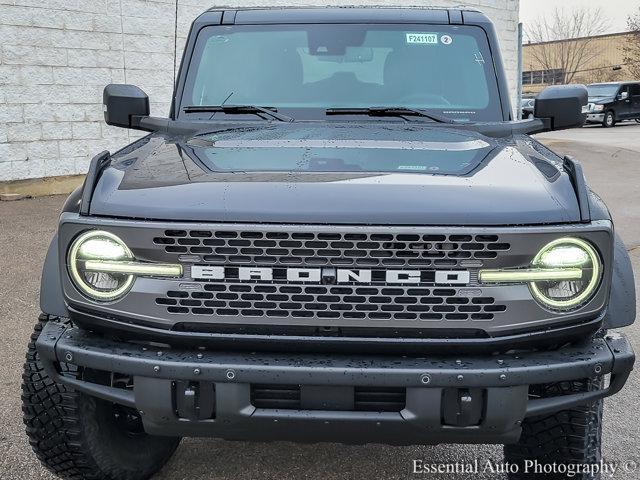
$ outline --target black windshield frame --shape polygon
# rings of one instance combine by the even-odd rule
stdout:
[[[473,33],[486,63],[485,69],[489,100],[486,111],[471,120],[476,121],[502,122],[509,119],[509,98],[504,98],[504,73],[500,71],[502,66],[499,52],[495,52],[494,32],[485,30],[484,26],[474,25],[458,25],[415,23],[379,23],[365,26],[369,28],[390,29],[408,31],[414,29],[429,29],[440,32],[453,32],[457,29],[464,29],[465,34]],[[183,107],[191,104],[195,77],[207,40],[212,36],[231,29],[264,30],[303,30],[307,28],[335,24],[309,23],[301,24],[207,25],[200,28],[191,43],[190,50],[188,45],[181,67],[181,72],[174,100],[172,115],[174,119],[204,120],[210,117],[206,115],[184,114]],[[327,117],[324,108],[280,108],[281,112],[301,120],[317,120],[328,121],[337,120]],[[244,120],[261,121],[255,115],[240,116],[235,115],[232,121]],[[353,120],[366,121],[389,121],[389,118],[377,119],[354,117]],[[215,120],[232,120],[223,115],[216,115]],[[449,116],[451,114],[444,114],[436,109],[434,112]],[[469,118],[459,118],[460,121],[469,120]],[[342,22],[342,26],[352,25]],[[362,24],[352,24],[357,26]]]

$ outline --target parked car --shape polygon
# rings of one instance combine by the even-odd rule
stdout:
[[[599,123],[608,128],[613,127],[618,122],[626,120],[634,120],[640,123],[640,82],[614,82],[610,83],[605,83],[591,84],[587,86],[589,97],[589,103],[587,119],[587,123]]]
[[[528,134],[581,126],[586,121],[587,89],[582,85],[549,86],[536,97],[536,119],[514,122],[496,31],[486,15],[462,8],[453,9],[316,8],[209,10],[194,20],[177,77],[169,118],[150,117],[148,96],[134,85],[108,85],[103,95],[105,123],[148,133],[121,150],[95,155],[83,185],[67,199],[45,260],[40,295],[41,314],[28,345],[22,385],[22,410],[31,446],[46,468],[66,479],[147,479],[164,466],[184,436],[207,436],[235,440],[409,444],[458,443],[503,443],[510,479],[531,478],[525,468],[533,462],[568,469],[600,461],[603,399],[622,390],[633,366],[635,355],[625,335],[606,332],[635,322],[634,279],[629,256],[601,199],[590,191],[577,161],[556,155]]]
[[[534,118],[535,101],[535,97],[526,96],[521,99],[521,119],[529,119]]]

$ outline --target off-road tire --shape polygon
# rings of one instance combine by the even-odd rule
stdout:
[[[518,473],[513,473],[508,476],[509,480],[548,479],[565,479],[570,477],[562,474],[536,474],[532,472],[525,473],[524,465],[526,460],[536,461],[541,465],[550,465],[554,463],[568,465],[597,464],[601,459],[603,401],[599,400],[587,406],[560,411],[555,413],[526,419],[522,426],[523,431],[518,443],[504,446],[505,462],[518,465]],[[537,394],[543,397],[556,396],[588,391],[600,388],[601,380],[587,380],[582,381],[562,382],[542,386]],[[600,476],[578,475],[570,478],[577,480],[599,480]]]
[[[36,342],[46,322],[50,320],[47,316],[41,315],[29,342],[24,367],[22,389],[22,400],[23,418],[30,444],[37,457],[46,468],[63,479],[114,480],[140,480],[149,478],[165,464],[179,444],[180,438],[151,436],[141,431],[135,432],[121,427],[116,420],[113,404],[75,391],[52,380],[45,372],[35,347]],[[61,364],[60,369],[64,374],[80,378],[88,374],[69,364]]]
[[[614,111],[610,110],[606,111],[603,120],[602,124],[604,128],[610,128],[614,127],[616,123]]]

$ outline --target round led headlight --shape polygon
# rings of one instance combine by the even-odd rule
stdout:
[[[112,301],[126,294],[134,282],[134,275],[128,272],[110,271],[100,271],[100,269],[87,269],[87,263],[116,262],[130,262],[134,260],[134,256],[125,243],[114,234],[103,231],[90,231],[80,235],[73,243],[68,253],[68,269],[73,282],[80,292],[92,299],[102,301]]]
[[[597,289],[601,278],[602,267],[599,256],[593,247],[588,242],[575,238],[560,238],[544,246],[532,261],[532,267],[544,272],[549,272],[547,278],[529,282],[530,289],[535,299],[543,305],[549,308],[559,310],[567,310],[579,307],[588,301]],[[553,278],[556,271],[556,278]]]

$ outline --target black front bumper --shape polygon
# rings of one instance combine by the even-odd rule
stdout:
[[[154,349],[130,343],[116,342],[62,323],[48,322],[37,342],[37,349],[48,373],[58,381],[90,395],[135,408],[141,412],[146,431],[153,434],[184,436],[209,436],[234,439],[313,441],[338,441],[348,443],[424,444],[429,443],[510,443],[518,440],[523,418],[572,407],[617,393],[624,385],[632,369],[635,357],[627,338],[618,334],[591,340],[587,343],[553,351],[499,355],[432,356],[419,358],[392,356],[356,356],[317,354],[233,353],[205,350]],[[364,387],[401,389],[404,394],[404,407],[394,411],[358,411],[333,404],[333,396]],[[287,385],[312,387],[313,394],[327,399],[311,408],[258,408],[252,400],[252,390],[256,385],[277,387]],[[611,374],[609,385],[595,391],[542,399],[529,396],[530,385],[598,377]],[[60,375],[57,365],[61,362],[133,377],[133,388],[128,390]]]

